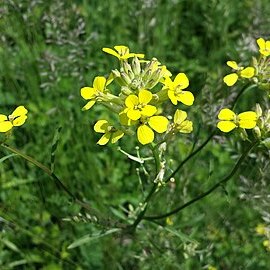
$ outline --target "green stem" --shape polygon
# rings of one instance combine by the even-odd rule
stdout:
[[[231,108],[232,106],[232,110],[234,110],[235,106],[236,106],[237,102],[243,93],[248,90],[256,87],[256,85],[252,85],[248,86],[248,84],[245,84],[239,92],[237,96],[235,98],[233,102]]]
[[[178,166],[170,175],[166,178],[165,183],[169,182],[171,178],[173,178],[175,175],[184,165],[186,163],[194,156],[205,147],[208,143],[213,137],[216,133],[216,131],[213,131],[205,141],[194,151],[187,156]]]
[[[214,185],[208,190],[207,191],[202,193],[193,199],[182,205],[167,213],[161,215],[153,216],[147,216],[143,217],[143,219],[148,220],[153,220],[165,218],[170,216],[179,212],[185,208],[191,205],[207,196],[217,189],[218,187],[222,186],[228,182],[236,172],[253,147],[254,147],[260,142],[256,141],[255,142],[251,144],[241,156],[230,173],[225,177]]]
[[[18,155],[29,162],[33,164],[45,172],[49,177],[53,179],[60,188],[71,198],[72,198],[75,203],[79,205],[86,210],[93,216],[97,218],[97,223],[103,226],[108,226],[109,223],[114,224],[114,226],[122,227],[123,225],[124,224],[119,224],[107,218],[101,217],[101,215],[97,211],[92,208],[86,203],[79,199],[71,192],[69,190],[57,176],[47,167],[41,163],[31,157],[12,147],[2,142],[1,146],[10,151]]]
[[[143,203],[144,208],[143,209],[139,214],[137,218],[133,224],[132,225],[132,229],[135,230],[137,226],[141,221],[143,219],[145,219],[144,216],[148,206],[148,204],[152,197],[155,192],[157,191],[158,187],[158,183],[154,183],[154,184],[151,189]],[[175,170],[165,181],[166,184],[178,171],[179,171],[181,167],[183,167],[186,162],[187,162],[202,149],[203,149],[212,138],[215,135],[216,131],[215,131],[210,134],[210,135],[206,140],[205,142],[201,144],[198,148],[184,159]]]

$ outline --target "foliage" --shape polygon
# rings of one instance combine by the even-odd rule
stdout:
[[[0,148],[0,268],[7,269],[183,269],[207,269],[211,266],[221,269],[267,269],[270,262],[266,242],[270,235],[256,233],[255,227],[260,223],[270,224],[268,207],[269,203],[269,155],[261,148],[254,154],[249,155],[234,178],[210,196],[174,216],[154,222],[143,221],[139,224],[135,235],[118,233],[117,229],[108,232],[105,228],[115,220],[125,220],[136,216],[139,204],[151,186],[144,171],[152,164],[152,160],[139,163],[129,158],[114,145],[109,145],[104,148],[95,144],[101,136],[92,132],[97,116],[106,119],[109,115],[96,105],[88,114],[79,109],[85,105],[78,90],[85,85],[91,85],[94,77],[107,72],[117,59],[104,57],[103,47],[112,47],[116,44],[127,45],[135,52],[143,52],[149,57],[157,57],[173,73],[185,72],[190,80],[190,91],[194,93],[197,104],[189,110],[196,127],[192,135],[172,143],[167,166],[172,170],[183,160],[191,150],[205,141],[216,124],[216,116],[220,108],[231,103],[236,94],[221,81],[227,73],[226,60],[234,59],[243,66],[248,66],[259,36],[269,37],[269,6],[267,0],[221,1],[214,0],[206,1],[153,1],[85,1],[3,0],[0,5],[0,46],[0,100],[1,112],[7,115],[22,103],[29,109],[27,123],[9,138],[9,143],[53,170],[61,179],[71,192],[97,210],[97,214],[90,217],[82,206],[74,204],[74,200],[66,195],[57,181],[53,181],[43,171],[4,149]],[[230,171],[245,145],[233,137],[227,138],[219,134],[197,155],[181,169],[181,174],[175,175],[175,181],[154,196],[147,214],[166,213],[210,187]],[[257,101],[264,99],[264,93],[250,88],[236,105],[238,113],[254,107]],[[144,148],[135,149],[136,138],[122,138],[120,147],[137,158],[146,157],[148,153]],[[87,244],[71,249],[70,245],[85,236],[89,236]],[[97,217],[104,222],[100,224],[95,222]],[[137,151],[141,153],[142,157],[137,157]],[[239,83],[234,86],[239,90]]]

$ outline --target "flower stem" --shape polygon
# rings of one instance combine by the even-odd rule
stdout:
[[[45,172],[49,177],[53,179],[60,188],[77,204],[79,205],[86,210],[92,215],[93,219],[94,222],[98,223],[98,224],[106,227],[109,226],[116,226],[121,227],[124,225],[111,220],[112,219],[102,217],[98,211],[94,209],[88,204],[79,199],[70,191],[69,190],[57,176],[47,167],[33,158],[10,146],[4,143],[0,144],[0,145],[11,152],[12,152],[18,155],[27,161],[33,164]]]
[[[260,142],[256,141],[251,144],[241,156],[229,174],[222,179],[206,191],[202,193],[193,199],[182,205],[167,213],[155,216],[147,216],[143,217],[143,219],[148,220],[153,220],[165,218],[170,216],[179,212],[185,208],[191,205],[207,196],[217,189],[219,187],[227,183],[232,177],[236,172],[244,160],[248,155],[252,148],[256,146],[256,145]]]

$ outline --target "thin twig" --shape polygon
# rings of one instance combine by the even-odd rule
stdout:
[[[208,190],[207,191],[202,193],[193,199],[182,205],[167,213],[155,216],[147,216],[143,217],[143,219],[148,220],[153,220],[165,218],[177,213],[189,206],[202,199],[210,194],[219,187],[224,185],[225,183],[229,181],[236,172],[253,147],[255,147],[258,143],[258,141],[253,142],[248,148],[241,156],[230,173],[225,177],[214,185]]]

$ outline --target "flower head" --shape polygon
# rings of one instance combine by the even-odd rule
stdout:
[[[256,233],[260,235],[265,235],[267,232],[267,228],[265,224],[258,224],[255,229]]]
[[[139,119],[141,123],[137,130],[137,136],[140,143],[144,145],[150,143],[154,141],[154,134],[153,130],[157,132],[158,133],[163,133],[167,131],[167,127],[169,122],[167,118],[163,116],[151,116],[151,117]]]
[[[236,83],[239,78],[239,77],[248,78],[252,78],[255,74],[255,68],[253,67],[248,67],[244,68],[239,66],[238,65],[235,61],[227,61],[227,65],[237,72],[230,73],[223,78],[223,80],[227,85],[228,86],[232,86]]]
[[[99,120],[94,126],[94,128],[95,132],[104,134],[99,140],[96,144],[103,145],[107,144],[110,140],[113,144],[115,143],[124,136],[124,132],[115,128],[111,125],[109,123],[107,120]]]
[[[24,124],[27,118],[27,109],[23,106],[19,106],[13,111],[11,115],[7,116],[2,114],[0,114],[0,132],[2,132],[4,133],[10,130],[15,126],[20,126]]]
[[[189,91],[184,91],[189,85],[189,81],[187,77],[184,73],[179,73],[175,78],[173,82],[170,77],[166,77],[163,83],[164,85],[163,89],[167,89],[168,91],[168,96],[171,101],[174,105],[177,105],[178,100],[179,101],[188,106],[192,105],[194,101],[194,97],[192,93]]]
[[[231,110],[227,108],[225,108],[220,111],[218,115],[218,119],[222,121],[218,122],[217,126],[221,131],[225,132],[229,132],[234,129],[238,127],[245,129],[253,129],[256,125],[257,120],[257,116],[256,112],[250,111],[244,112],[237,115]]]
[[[155,106],[147,104],[151,101],[152,97],[152,93],[150,91],[144,90],[140,90],[138,96],[134,95],[130,95],[126,98],[125,103],[125,104],[127,108],[123,111],[127,113],[127,117],[132,120],[137,120],[143,116],[151,116],[155,114],[157,110]]]
[[[187,113],[184,111],[177,109],[174,115],[174,128],[181,133],[191,133],[193,130],[193,125],[192,121],[186,120],[187,116]]]
[[[259,51],[262,55],[267,57],[268,56],[270,55],[270,41],[266,41],[262,38],[258,38],[260,39],[257,39],[257,43],[259,47]]]
[[[119,46],[114,46],[114,50],[110,48],[103,48],[102,50],[106,53],[110,54],[116,57],[120,60],[125,60],[127,59],[135,56],[139,58],[144,58],[144,54],[142,54],[130,53],[129,48],[127,46],[117,45]]]
[[[88,110],[95,104],[98,97],[103,94],[105,89],[106,83],[106,78],[102,76],[96,76],[93,83],[93,87],[85,87],[81,88],[81,96],[86,100],[90,100],[83,108],[83,110]]]

